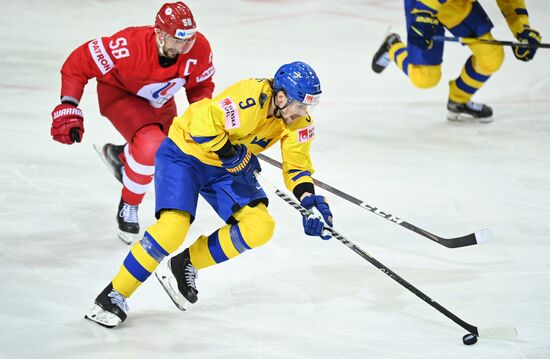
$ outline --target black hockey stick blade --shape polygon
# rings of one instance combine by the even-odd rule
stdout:
[[[363,201],[325,183],[316,179],[313,179],[315,185],[366,210],[371,212],[389,221],[399,225],[425,237],[435,242],[448,248],[457,248],[485,243],[491,240],[493,236],[492,231],[487,228],[460,237],[450,238],[446,238],[436,235],[418,227],[374,206],[368,204]],[[266,162],[282,170],[282,164],[278,161],[262,154],[258,154],[257,157]]]

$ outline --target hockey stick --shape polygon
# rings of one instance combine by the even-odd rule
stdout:
[[[444,238],[431,233],[394,216],[393,215],[374,206],[369,205],[361,200],[331,186],[316,179],[313,179],[315,185],[328,191],[356,205],[392,222],[410,230],[448,248],[456,248],[479,244],[491,240],[493,235],[490,229],[486,228],[461,237],[451,238]],[[281,169],[282,169],[282,164],[278,161],[262,154],[258,154],[257,157],[270,164]]]
[[[343,244],[395,281],[454,322],[466,330],[470,333],[482,338],[503,339],[514,339],[517,335],[517,329],[511,326],[506,326],[487,328],[479,328],[466,322],[442,306],[389,268],[367,253],[351,241],[347,239],[341,234],[331,227],[325,226],[324,230]],[[256,178],[262,182],[269,185],[278,197],[286,202],[295,209],[305,216],[314,214],[303,207],[295,200],[272,184],[263,176],[256,171]]]
[[[531,48],[550,48],[550,44],[546,43],[533,44],[516,42],[509,41],[493,40],[480,39],[476,38],[458,37],[451,37],[436,35],[432,37],[432,41],[437,41],[441,42],[445,41],[450,42],[458,42],[462,44],[483,44],[503,46],[513,46]]]

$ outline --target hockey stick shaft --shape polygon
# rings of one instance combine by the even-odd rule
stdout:
[[[484,44],[502,46],[513,46],[531,48],[550,48],[550,44],[546,43],[533,44],[508,41],[494,40],[481,39],[477,38],[455,37],[451,37],[436,35],[432,37],[433,42],[434,41],[444,42],[442,41],[451,42],[457,42],[463,44]]]
[[[466,322],[435,301],[382,263],[373,257],[358,246],[331,227],[325,226],[324,230],[328,232],[335,238],[389,277],[414,294],[428,304],[460,326],[469,332],[478,336],[481,334],[488,333],[487,337],[508,338],[517,335],[515,328],[505,327],[501,328],[487,329],[481,331],[475,326]],[[302,214],[306,216],[312,213],[303,207],[295,200],[272,184],[263,176],[260,173],[256,172],[257,179],[270,186],[276,195]]]
[[[313,179],[315,185],[348,201],[387,220],[423,236],[439,244],[449,248],[455,248],[473,245],[485,242],[491,239],[492,235],[490,230],[486,229],[460,237],[452,238],[445,238],[438,236],[418,227],[374,206],[368,204],[363,201],[325,183],[316,179]],[[264,161],[278,168],[282,169],[282,164],[278,161],[262,154],[258,154],[257,156]]]

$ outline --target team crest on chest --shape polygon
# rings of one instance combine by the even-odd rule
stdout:
[[[168,81],[159,83],[154,83],[143,86],[136,94],[141,97],[146,98],[153,107],[158,108],[162,107],[165,103],[171,99],[185,84],[186,80],[182,78],[175,78]]]

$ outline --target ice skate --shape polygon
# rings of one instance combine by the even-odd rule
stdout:
[[[493,121],[492,115],[493,113],[492,108],[484,104],[476,103],[475,102],[459,103],[449,100],[447,106],[448,111],[447,118],[450,121],[462,121],[472,119],[476,119],[483,123],[489,123]]]
[[[191,263],[189,257],[189,251],[187,248],[185,251],[167,260],[159,266],[155,273],[157,278],[178,309],[183,311],[187,310],[190,304],[196,303],[198,299],[198,293],[195,282],[198,275],[196,268]]]
[[[98,296],[95,300],[94,306],[89,312],[85,314],[85,318],[95,322],[107,328],[113,328],[117,326],[125,320],[127,316],[126,312],[129,310],[126,300],[126,298],[113,288],[112,283],[109,284]]]
[[[389,65],[391,61],[389,55],[389,50],[394,43],[401,41],[400,36],[395,33],[391,33],[386,36],[384,41],[379,49],[374,56],[372,62],[372,70],[376,73],[380,73]]]
[[[140,227],[138,221],[138,206],[130,205],[124,202],[125,201],[121,198],[118,209],[117,215],[117,219],[119,230],[117,235],[119,239],[123,241],[128,244],[130,244],[139,237]]]
[[[94,143],[94,148],[104,163],[118,181],[122,184],[122,174],[123,164],[119,156],[124,152],[125,145],[115,145],[110,143],[106,143],[101,149],[96,145]]]

